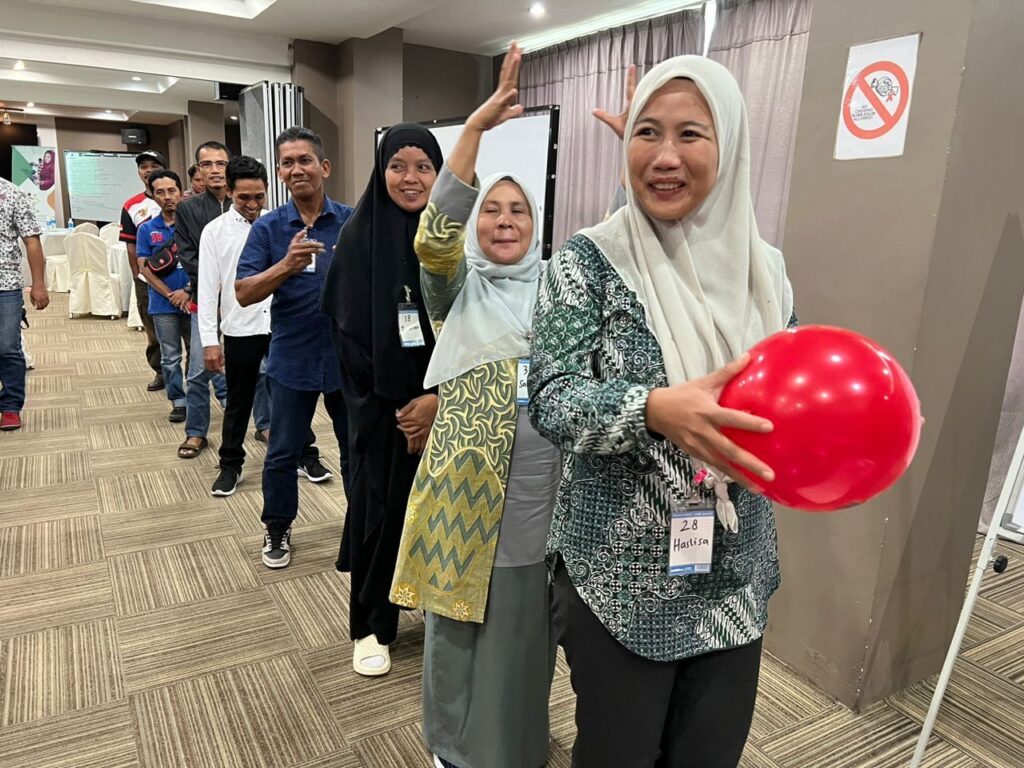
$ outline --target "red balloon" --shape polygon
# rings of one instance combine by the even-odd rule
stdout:
[[[790,507],[811,511],[829,511],[860,504],[889,488],[906,471],[917,449],[922,422],[919,401],[910,379],[892,355],[874,341],[849,330],[825,326],[804,326],[779,332],[752,347],[750,365],[724,387],[718,403],[724,407],[751,413],[771,420],[775,430],[767,435],[732,429],[722,429],[724,435],[772,467],[777,478],[769,484],[738,468],[773,500]]]

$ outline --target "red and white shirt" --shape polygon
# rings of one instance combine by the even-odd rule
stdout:
[[[124,203],[121,214],[121,230],[119,239],[123,242],[130,243],[136,243],[138,227],[145,222],[161,214],[161,208],[157,202],[143,192],[130,198]]]

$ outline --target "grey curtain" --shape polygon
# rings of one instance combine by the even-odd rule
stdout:
[[[727,66],[739,82],[748,110],[751,146],[751,190],[759,229],[763,238],[781,248],[789,190],[791,164],[794,150],[811,14],[811,0],[718,0],[718,12],[707,56]]]
[[[520,73],[520,101],[526,106],[560,105],[560,134],[555,192],[553,245],[555,249],[580,229],[597,223],[603,218],[610,198],[621,177],[621,145],[609,129],[590,114],[597,106],[613,112],[621,109],[626,70],[632,64],[637,64],[640,76],[654,64],[677,55],[702,53],[704,40],[703,6],[598,33],[527,54]]]

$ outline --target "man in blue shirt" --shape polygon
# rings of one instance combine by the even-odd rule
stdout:
[[[136,254],[140,272],[148,284],[148,313],[152,319],[160,350],[162,372],[168,398],[173,406],[168,421],[179,423],[186,420],[186,396],[181,365],[183,348],[188,346],[191,326],[190,299],[186,289],[189,279],[179,259],[173,270],[161,277],[154,274],[147,265],[147,259],[173,242],[176,222],[176,210],[181,197],[181,181],[175,172],[162,169],[153,172],[146,182],[154,201],[160,206],[161,215],[153,217],[139,226],[136,236]]]
[[[276,137],[277,172],[293,199],[255,221],[238,263],[235,286],[238,303],[244,307],[258,302],[273,294],[271,309],[271,339],[266,371],[271,397],[270,441],[263,468],[263,521],[266,527],[262,558],[268,568],[283,568],[289,564],[291,526],[298,512],[297,468],[320,395],[332,420],[340,451],[343,483],[347,484],[348,449],[347,416],[341,392],[341,372],[332,342],[330,319],[320,311],[321,296],[333,252],[326,244],[334,244],[353,209],[326,198],[322,183],[330,174],[330,161],[324,158],[321,137],[306,128],[291,127]]]

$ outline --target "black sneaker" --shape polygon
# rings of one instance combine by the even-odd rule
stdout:
[[[172,423],[180,423],[186,421],[186,406],[176,406],[172,408],[167,420]]]
[[[165,383],[162,374],[157,374],[153,380],[146,387],[147,391],[152,392],[163,390],[165,387]]]
[[[282,531],[278,526],[265,528],[264,539],[264,544],[262,552],[262,559],[265,566],[272,569],[288,567],[290,561],[290,545],[291,525]]]
[[[256,429],[254,433],[254,439],[258,442],[266,444],[270,443],[269,442],[268,436],[269,434],[269,429],[266,430]]]
[[[321,462],[319,458],[310,458],[306,459],[300,459],[297,469],[297,474],[308,479],[311,483],[320,483],[328,480],[333,476],[330,470]]]
[[[243,478],[242,469],[235,470],[233,467],[220,467],[220,472],[211,489],[211,494],[214,496],[226,497],[231,495],[235,492],[237,485]]]

